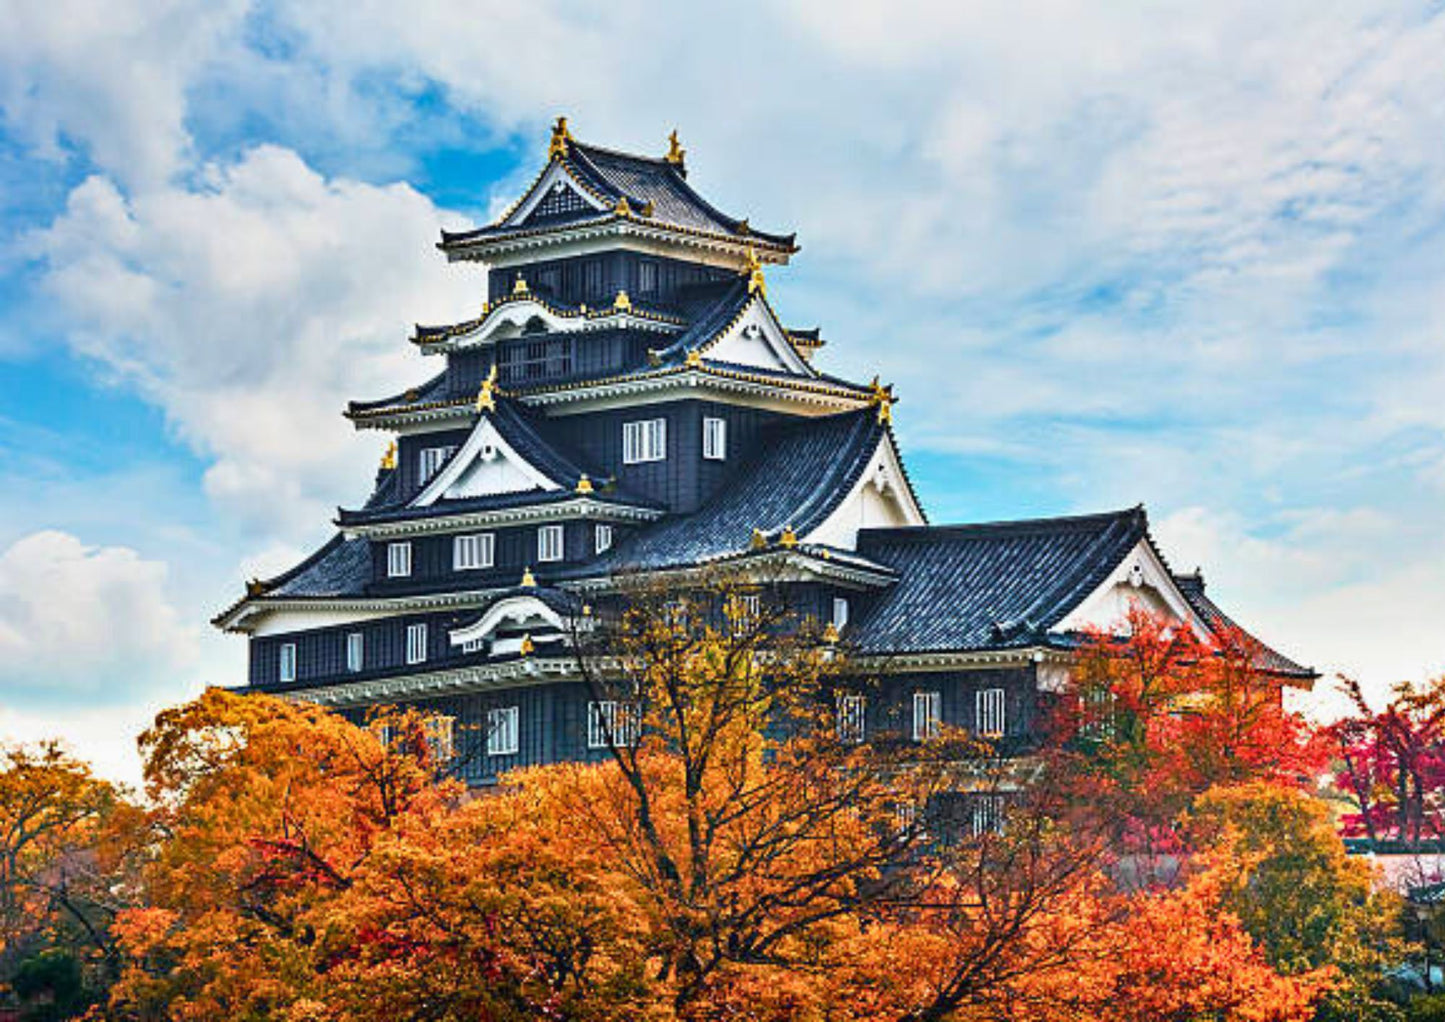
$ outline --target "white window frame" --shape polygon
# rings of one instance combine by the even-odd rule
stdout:
[[[600,554],[611,549],[614,539],[613,525],[599,522],[595,527],[595,532],[594,536],[596,553]]]
[[[937,737],[941,720],[941,694],[938,690],[914,691],[913,698],[912,741],[926,741]]]
[[[635,744],[639,732],[636,708],[614,700],[589,701],[587,717],[587,748],[592,749],[609,748],[608,735],[610,731],[616,745],[620,747]]]
[[[363,632],[349,632],[346,637],[346,666],[349,673],[357,673],[364,670],[365,645]]]
[[[422,485],[426,484],[457,449],[456,445],[447,445],[443,446],[421,448],[418,452],[418,482]]]
[[[507,706],[490,708],[488,714],[487,752],[489,756],[515,755],[519,748],[519,706]]]
[[[406,631],[406,664],[421,664],[427,660],[428,646],[428,631],[426,622],[408,624]]]
[[[832,601],[832,625],[840,631],[848,624],[850,607],[848,599],[844,597],[834,597]]]
[[[554,562],[563,560],[565,553],[565,527],[559,523],[539,526],[537,533],[537,558],[539,562]]]
[[[412,573],[412,545],[410,541],[390,542],[387,547],[387,574],[389,578],[395,578],[410,577]]]
[[[703,458],[709,460],[725,460],[727,456],[727,420],[721,417],[705,416],[702,421],[702,450]]]
[[[972,836],[978,837],[988,834],[998,834],[1004,831],[1006,803],[1002,795],[992,793],[973,796],[970,811],[969,829]]]
[[[856,693],[840,693],[837,697],[836,730],[838,740],[845,744],[861,744],[866,738],[866,697]]]
[[[297,645],[294,641],[280,644],[278,652],[278,680],[283,683],[296,681],[297,676],[298,663],[297,650]]]
[[[453,571],[488,569],[494,567],[495,551],[495,534],[490,532],[455,535],[453,543]]]
[[[630,421],[623,424],[623,464],[637,464],[662,461],[667,457],[667,419],[659,417],[650,419]]]
[[[989,737],[1002,737],[1007,731],[1007,694],[1005,688],[996,688],[979,689],[975,694],[975,730],[979,735]]]

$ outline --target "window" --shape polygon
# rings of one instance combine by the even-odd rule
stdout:
[[[656,261],[644,259],[639,261],[638,268],[638,292],[645,294],[651,294],[656,292],[658,287],[658,265]]]
[[[558,561],[563,558],[564,546],[564,526],[558,525],[547,525],[539,527],[537,537],[537,554],[538,560],[543,562]]]
[[[466,570],[490,568],[494,565],[495,536],[491,533],[480,534],[457,535],[454,539],[453,562],[455,570]]]
[[[1083,722],[1080,731],[1082,737],[1097,740],[1106,740],[1114,737],[1117,712],[1117,699],[1115,693],[1105,686],[1093,686],[1086,690],[1080,700],[1081,717]]]
[[[450,761],[454,756],[454,717],[440,715],[427,718],[423,723],[423,733],[432,759],[440,764]]]
[[[353,673],[362,671],[364,664],[364,635],[360,632],[352,632],[347,635],[346,644],[346,660],[347,670]]]
[[[595,528],[595,551],[600,554],[610,549],[613,543],[613,527],[609,524],[597,524]]]
[[[726,456],[726,420],[714,417],[703,417],[703,458],[713,460],[724,460]]]
[[[859,744],[864,740],[866,727],[866,701],[864,696],[857,694],[840,694],[837,700],[837,736],[839,741],[850,744]]]
[[[755,624],[760,618],[761,612],[761,597],[756,594],[743,594],[738,597],[737,610],[739,620],[738,624],[749,625]]]
[[[412,547],[410,542],[394,542],[387,545],[387,570],[388,576],[393,578],[410,576],[412,569]]]
[[[424,622],[408,625],[406,635],[406,663],[415,664],[423,662],[427,659],[427,626]]]
[[[1000,688],[978,690],[975,700],[975,718],[976,730],[979,734],[987,736],[1002,736],[1006,731],[1006,701],[1005,690]]]
[[[639,730],[636,708],[610,700],[588,703],[587,741],[588,747],[593,749],[609,747],[609,736],[617,746],[631,745],[636,742]]]
[[[419,452],[419,462],[418,475],[419,483],[424,484],[434,476],[441,466],[456,450],[456,445],[423,448]]]
[[[488,755],[496,756],[517,754],[519,738],[519,708],[515,706],[490,709],[488,713],[488,726],[487,749]]]
[[[937,691],[920,691],[913,694],[913,706],[912,738],[916,741],[924,741],[937,737],[941,715],[941,693]]]
[[[835,597],[832,602],[832,623],[835,628],[840,631],[846,626],[849,618],[849,603],[846,598]]]
[[[600,259],[590,259],[585,261],[583,265],[585,297],[594,300],[605,297],[603,293],[603,267]]]
[[[623,423],[623,460],[625,464],[645,463],[663,460],[666,456],[666,420],[662,418]]]
[[[295,643],[284,643],[279,648],[279,681],[284,682],[291,682],[296,680],[297,672],[297,649]]]
[[[978,795],[973,798],[969,822],[970,835],[977,836],[993,833],[1001,833],[1004,828],[1005,807],[1003,797],[998,795]]]

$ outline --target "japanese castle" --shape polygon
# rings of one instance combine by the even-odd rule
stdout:
[[[346,413],[357,428],[386,431],[393,439],[365,502],[338,512],[335,537],[285,574],[252,584],[214,623],[250,637],[249,691],[284,693],[356,714],[379,704],[412,705],[454,721],[460,771],[477,785],[517,766],[604,756],[614,705],[593,701],[567,649],[575,621],[625,577],[686,578],[700,569],[768,579],[798,613],[815,616],[879,682],[848,705],[846,725],[860,738],[887,729],[923,738],[941,722],[1027,743],[1043,707],[1060,688],[1083,630],[1116,624],[1133,604],[1170,615],[1204,635],[1233,624],[1206,594],[1201,576],[1173,572],[1153,540],[1142,507],[1071,517],[955,525],[930,525],[907,473],[892,426],[892,388],[830,375],[820,365],[821,333],[786,324],[769,301],[767,268],[786,265],[798,249],[794,235],[769,232],[719,211],[691,187],[675,132],[664,156],[632,155],[577,141],[559,119],[540,175],[511,209],[488,227],[441,235],[446,258],[486,264],[487,294],[474,320],[417,329],[410,342],[441,371],[391,396],[351,403]],[[1286,684],[1308,684],[1315,673],[1262,646],[1264,666]]]

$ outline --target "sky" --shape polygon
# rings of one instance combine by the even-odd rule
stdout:
[[[1372,693],[1445,672],[1445,12],[1441,4],[1169,3],[734,2],[723,4],[323,0],[0,0],[0,736],[62,736],[110,777],[135,778],[134,738],[159,708],[244,679],[245,643],[208,625],[250,576],[280,571],[328,538],[335,508],[363,500],[386,438],[353,431],[339,413],[347,401],[391,394],[432,374],[406,341],[412,324],[470,318],[485,295],[479,268],[445,265],[437,232],[485,222],[518,195],[544,162],[550,122],[563,113],[579,139],[659,155],[675,127],[688,151],[689,181],[723,209],[768,230],[797,231],[803,251],[770,276],[769,296],[789,323],[824,327],[823,369],[896,384],[896,428],[931,520],[958,522],[1147,506],[1157,538],[1177,570],[1203,566],[1213,597],[1269,643],[1325,673],[1358,676]]]

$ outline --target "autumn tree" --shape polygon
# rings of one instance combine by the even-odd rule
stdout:
[[[110,925],[132,892],[127,884],[141,816],[122,791],[100,778],[56,741],[31,745],[12,744],[0,748],[0,970],[7,984],[19,994],[81,1004],[96,989],[104,989],[120,962]]]

